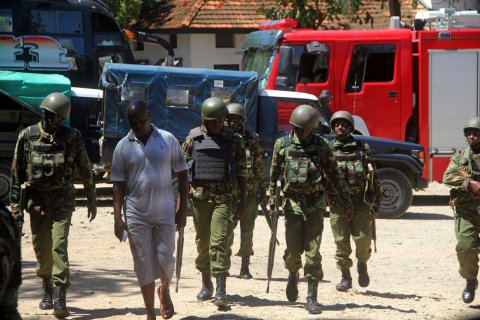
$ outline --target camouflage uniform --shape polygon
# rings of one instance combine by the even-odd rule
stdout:
[[[21,260],[20,237],[20,233],[11,214],[3,204],[0,204],[0,291],[0,319],[11,320],[16,320],[21,318],[17,311],[18,293],[18,289],[22,281],[21,276]]]
[[[228,174],[228,180],[222,181],[195,180],[191,181],[189,196],[193,211],[194,226],[196,231],[196,242],[198,255],[195,261],[196,267],[202,274],[203,284],[211,285],[210,275],[225,277],[229,272],[230,260],[227,254],[227,240],[232,229],[236,206],[236,202],[239,192],[235,177],[237,176],[246,177],[247,171],[245,153],[245,147],[242,137],[228,128],[223,128],[219,135],[209,135],[203,125],[199,128],[192,129],[182,146],[186,160],[189,166],[189,174],[195,175],[193,168],[195,164],[192,160],[192,154],[194,150],[194,141],[192,133],[196,129],[201,131],[201,137],[208,137],[216,141],[229,145],[230,154],[228,156],[233,162],[234,170]],[[203,300],[198,296],[198,300]]]
[[[330,208],[330,222],[332,231],[337,249],[335,257],[337,262],[338,269],[342,270],[342,274],[347,272],[353,265],[350,255],[352,252],[350,241],[350,237],[354,240],[356,247],[356,257],[360,264],[366,263],[369,259],[371,255],[371,247],[372,225],[371,208],[379,208],[381,199],[379,183],[373,174],[369,175],[369,164],[372,171],[374,168],[374,164],[369,146],[358,141],[352,136],[348,135],[346,139],[336,139],[329,143],[348,188],[353,207],[353,215],[350,221],[346,219],[342,203],[343,200],[339,194],[334,191],[330,184],[327,185],[327,201]],[[346,275],[349,277],[349,285],[351,288],[351,276]]]
[[[92,175],[91,167],[80,132],[76,129],[61,125],[54,134],[48,134],[42,127],[42,121],[21,131],[17,141],[12,168],[12,186],[10,199],[13,212],[19,211],[20,192],[21,184],[27,183],[25,210],[30,213],[30,219],[32,235],[32,242],[37,259],[36,270],[37,275],[45,280],[53,278],[54,286],[66,288],[70,285],[70,274],[67,247],[70,224],[75,202],[74,173],[78,170],[86,192],[89,208],[95,205],[95,187]]]
[[[244,130],[241,133],[245,143],[246,149],[247,181],[247,205],[245,213],[240,223],[241,237],[240,247],[235,256],[246,257],[254,255],[253,246],[253,233],[255,225],[255,221],[258,214],[258,208],[259,200],[265,193],[265,188],[263,184],[263,171],[262,150],[260,144],[259,137],[257,133]],[[228,242],[228,247],[232,246],[234,239],[234,233],[232,232]],[[236,228],[238,222],[234,222],[233,230]]]
[[[480,181],[480,171],[479,160],[475,161],[480,155],[480,150],[475,153],[470,146],[453,155],[443,177],[443,183],[452,188],[450,192],[451,196],[451,204],[454,210],[455,216],[455,232],[457,240],[456,251],[459,264],[459,272],[462,277],[467,280],[467,289],[470,285],[474,294],[477,284],[477,277],[479,269],[478,265],[479,261],[478,257],[480,245],[479,235],[480,229],[480,216],[479,212],[480,200],[480,196],[475,195],[468,186],[471,179]]]
[[[296,273],[302,266],[301,255],[305,251],[305,262],[304,271],[305,277],[309,280],[319,281],[323,279],[323,274],[321,262],[322,258],[319,252],[323,227],[323,218],[326,206],[324,192],[325,177],[329,180],[342,197],[343,203],[348,206],[350,202],[344,179],[339,171],[334,157],[326,141],[318,135],[313,135],[308,143],[302,144],[293,132],[288,136],[282,137],[275,142],[270,173],[270,179],[269,194],[274,196],[277,180],[281,179],[284,198],[284,206],[286,233],[286,242],[287,248],[284,255],[285,267],[292,273]],[[274,207],[273,197],[271,197],[270,208]]]

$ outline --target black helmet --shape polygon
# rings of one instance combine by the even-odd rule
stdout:
[[[224,117],[228,114],[228,110],[223,101],[223,100],[217,97],[210,97],[204,101],[201,107],[201,113],[202,121],[209,120],[214,120],[218,118]]]
[[[69,98],[63,94],[55,92],[48,95],[42,102],[40,106],[41,109],[44,109],[54,113],[64,119],[68,116],[71,107]]]
[[[229,114],[232,114],[241,116],[244,122],[246,120],[245,109],[243,105],[239,103],[232,103],[227,106],[227,107]]]
[[[480,117],[472,117],[465,123],[464,128],[464,132],[465,136],[466,134],[467,129],[475,129],[480,130]]]
[[[309,105],[300,105],[295,108],[291,115],[290,119],[290,123],[294,126],[299,127],[305,129],[313,129],[318,127],[319,118],[319,114],[317,110],[313,107]]]
[[[330,127],[333,131],[333,125],[335,120],[342,119],[346,120],[350,125],[352,127],[352,131],[355,129],[353,117],[349,112],[345,111],[336,111],[332,116],[330,120]]]

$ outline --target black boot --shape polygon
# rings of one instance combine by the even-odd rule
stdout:
[[[307,303],[307,309],[310,314],[319,314],[322,312],[320,304],[317,302],[318,280],[308,280],[308,284]]]
[[[288,281],[286,289],[286,294],[287,298],[290,302],[294,302],[297,300],[298,296],[298,290],[299,272],[297,271],[295,272],[290,272],[289,274]]]
[[[69,312],[66,305],[66,287],[62,286],[58,286],[60,287],[55,287],[54,292],[54,301],[53,305],[54,313],[55,317],[61,319],[69,316]]]
[[[226,288],[226,273],[221,273],[217,275],[216,280],[217,287],[216,289],[216,293],[214,301],[215,305],[219,307],[223,307],[227,305]]]
[[[53,294],[53,284],[52,279],[53,278],[50,277],[46,278],[42,278],[43,295],[41,300],[39,304],[39,308],[43,310],[53,309],[53,302],[52,298]]]
[[[200,301],[205,301],[211,299],[211,298],[213,294],[213,284],[211,280],[211,276],[210,272],[202,272],[202,287],[200,291],[197,295],[197,300]]]
[[[367,270],[367,266],[366,262],[360,262],[360,260],[357,264],[357,270],[359,275],[358,282],[361,287],[368,287],[370,280]]]
[[[249,271],[250,256],[249,256],[242,257],[242,259],[240,273],[240,277],[243,279],[251,279],[252,277],[252,276]]]
[[[342,277],[341,282],[336,285],[336,289],[343,292],[347,291],[347,290],[352,288],[352,278],[350,272],[351,271],[347,268],[348,269],[341,269]]]
[[[476,290],[478,286],[478,282],[477,279],[473,279],[471,280],[467,280],[466,282],[466,286],[462,294],[462,298],[464,303],[470,303],[474,300],[475,296],[475,290]]]

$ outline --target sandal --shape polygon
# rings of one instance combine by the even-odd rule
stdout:
[[[158,296],[160,300],[160,313],[163,319],[170,319],[174,314],[174,306],[169,293],[167,296],[168,297],[164,297],[162,293],[161,286],[160,286],[157,291]]]

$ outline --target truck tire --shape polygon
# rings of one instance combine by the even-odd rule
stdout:
[[[404,173],[396,169],[390,168],[382,168],[377,171],[377,178],[379,179],[382,198],[381,205],[378,214],[378,218],[393,219],[399,218],[404,214],[411,204],[413,196],[412,185],[410,181]]]
[[[11,176],[11,165],[9,165],[3,162],[0,162],[0,201],[6,205],[8,206],[9,204],[10,182]]]

